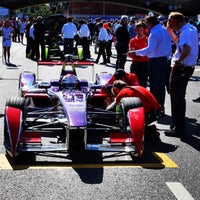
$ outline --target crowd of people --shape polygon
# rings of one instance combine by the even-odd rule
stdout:
[[[194,24],[190,23],[182,13],[177,12],[173,12],[169,14],[167,22],[162,24],[156,16],[148,16],[143,19],[137,20],[122,14],[121,18],[114,21],[97,18],[92,22],[81,19],[76,24],[71,16],[67,17],[66,22],[61,28],[57,22],[48,30],[46,30],[44,20],[41,16],[34,18],[22,19],[17,21],[13,19],[9,20],[7,19],[1,29],[3,37],[3,42],[4,58],[6,63],[10,63],[10,52],[11,42],[19,42],[23,43],[23,36],[26,35],[26,57],[36,60],[45,60],[45,35],[47,31],[52,37],[61,33],[63,40],[64,54],[74,54],[74,44],[78,45],[82,45],[83,51],[83,60],[92,59],[98,64],[102,56],[102,65],[106,65],[111,62],[112,48],[114,46],[117,54],[115,66],[116,72],[119,72],[130,77],[134,76],[134,85],[139,85],[145,88],[149,86],[151,92],[159,103],[159,114],[165,114],[165,101],[166,85],[171,98],[171,105],[172,123],[171,128],[166,134],[180,137],[184,137],[186,129],[185,119],[186,105],[185,97],[187,85],[198,59],[199,42],[198,29]],[[124,72],[124,67],[127,60],[127,56],[131,58],[130,72]],[[91,57],[90,47],[93,43],[95,47],[94,50],[97,55],[96,59]],[[128,85],[126,78],[124,82]]]

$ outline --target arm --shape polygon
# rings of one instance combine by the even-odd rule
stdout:
[[[178,65],[180,65],[183,60],[189,55],[191,51],[191,47],[190,46],[185,44],[184,46],[183,44],[183,49],[181,50],[181,54],[178,60],[175,62],[175,66]]]

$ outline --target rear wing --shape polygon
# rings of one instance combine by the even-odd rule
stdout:
[[[38,61],[37,64],[37,79],[39,79],[39,67],[44,66],[61,66],[59,65],[66,66],[71,66],[74,71],[75,71],[75,67],[80,66],[91,66],[93,67],[92,72],[92,78],[94,81],[94,62],[92,61],[70,61],[64,62],[66,61],[59,61],[54,60],[50,61]]]

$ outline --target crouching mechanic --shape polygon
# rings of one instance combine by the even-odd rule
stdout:
[[[128,73],[123,70],[123,69],[119,69],[115,71],[115,72],[110,79],[109,79],[107,84],[110,85],[108,84],[113,84],[115,80],[120,80],[124,81],[127,85],[132,86],[139,86],[139,82],[137,76],[133,73]]]
[[[111,91],[112,86],[113,88],[113,83],[117,80],[121,80],[129,86],[139,86],[139,82],[137,76],[133,73],[128,73],[126,72],[122,69],[117,69],[115,72],[108,81],[105,85],[106,86],[102,88],[101,93],[106,93],[108,97],[106,98],[105,103],[106,107],[114,101],[113,95]]]
[[[112,111],[117,111],[119,108],[118,104],[119,106],[120,100],[124,97],[136,97],[140,98],[143,108],[144,106],[145,116],[145,120],[146,124],[148,124],[152,122],[152,120],[154,121],[157,115],[159,106],[158,102],[151,92],[145,88],[141,86],[128,86],[124,81],[120,80],[116,80],[113,84],[113,88],[111,89],[112,93],[115,97],[115,100],[105,109]]]

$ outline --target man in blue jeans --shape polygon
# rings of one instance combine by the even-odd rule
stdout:
[[[158,18],[155,16],[148,16],[147,15],[146,20],[147,27],[150,32],[148,39],[148,46],[142,49],[133,51],[133,53],[137,56],[148,56],[149,60],[148,69],[149,76],[150,90],[151,92],[156,98],[159,103],[160,107],[160,114],[164,114],[165,110],[164,108],[165,98],[165,90],[166,76],[168,59],[169,59],[171,52],[171,39],[169,34],[165,28],[160,24]]]

